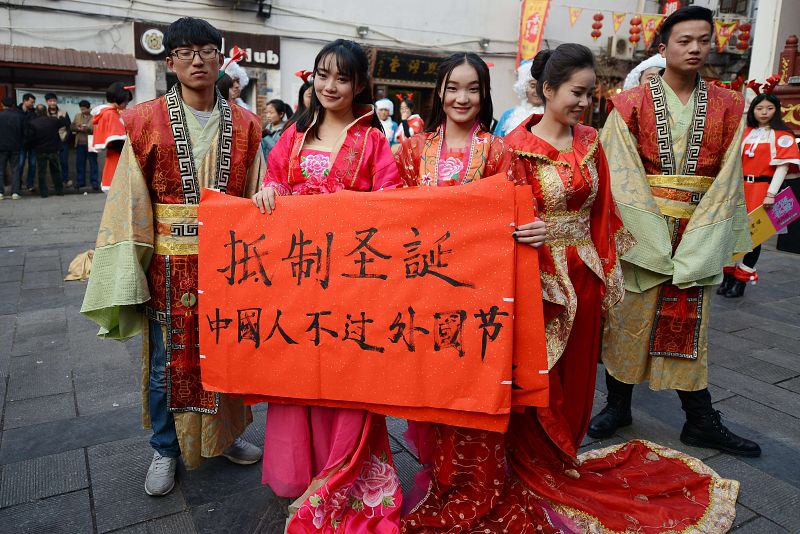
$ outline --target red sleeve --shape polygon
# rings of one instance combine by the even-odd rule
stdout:
[[[396,161],[401,180],[407,187],[419,186],[419,155],[414,153],[419,151],[414,150],[417,146],[416,137],[409,139],[402,140],[400,147],[395,156]]]
[[[781,131],[775,131],[775,157],[769,164],[776,166],[787,164],[789,165],[789,175],[800,173],[800,149],[797,144],[795,137],[791,132]]]
[[[269,153],[266,172],[263,181],[263,185],[275,188],[279,195],[286,196],[292,194],[291,187],[288,182],[288,172],[290,156],[296,133],[294,126],[291,126],[288,131],[283,132],[276,144]]]
[[[375,128],[370,131],[370,139],[368,140],[372,146],[370,162],[369,163],[371,172],[372,184],[372,191],[402,187],[403,183],[393,154],[384,134]]]

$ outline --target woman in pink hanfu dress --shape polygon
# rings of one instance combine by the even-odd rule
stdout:
[[[287,533],[342,532],[361,534],[391,534],[398,533],[402,495],[398,477],[393,466],[384,417],[364,410],[332,408],[271,403],[268,409],[262,481],[281,497],[299,497],[289,508],[294,512],[287,523]],[[277,196],[297,194],[329,194],[345,189],[364,192],[399,187],[402,183],[387,141],[372,107],[372,93],[369,81],[367,56],[357,43],[339,39],[325,46],[315,60],[313,93],[310,107],[288,128],[270,153],[264,188],[252,198],[263,214],[275,209]]]

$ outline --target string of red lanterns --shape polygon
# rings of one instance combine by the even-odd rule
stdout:
[[[629,36],[628,40],[635,46],[640,41],[641,37],[642,28],[641,26],[642,22],[642,18],[637,15],[632,17],[630,21]]]
[[[596,42],[602,34],[600,30],[601,30],[603,26],[602,21],[604,19],[604,15],[600,12],[594,14],[593,18],[595,22],[592,25],[593,31],[591,32],[591,36]]]

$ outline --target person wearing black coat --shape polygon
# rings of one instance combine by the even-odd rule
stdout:
[[[70,119],[66,117],[48,116],[47,108],[43,105],[37,105],[36,110],[36,117],[28,122],[28,145],[36,154],[40,197],[44,198],[48,197],[48,190],[46,174],[49,167],[52,184],[57,195],[63,195],[63,186],[59,156],[63,143],[59,134],[61,128],[70,126]]]
[[[0,112],[0,199],[4,199],[4,178],[7,165],[11,168],[12,198],[20,199],[20,179],[19,156],[23,145],[26,119],[24,113],[18,109],[13,97],[5,97],[3,101],[3,108]]]

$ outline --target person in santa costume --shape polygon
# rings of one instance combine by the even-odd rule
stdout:
[[[773,76],[763,85],[751,81],[747,85],[757,93],[750,106],[747,115],[747,125],[741,150],[745,198],[748,214],[763,205],[765,209],[771,209],[775,201],[776,194],[781,190],[784,180],[800,176],[800,153],[793,133],[783,120],[780,113],[781,102],[772,92],[778,80],[778,76]],[[728,298],[738,298],[743,296],[748,281],[754,283],[759,279],[755,267],[761,251],[760,244],[741,259],[736,265],[725,268],[723,281],[716,293]]]
[[[105,151],[106,156],[102,175],[101,188],[104,193],[110,189],[113,177],[127,136],[125,128],[121,118],[121,113],[133,98],[132,92],[133,86],[126,86],[121,82],[115,82],[110,85],[106,92],[107,104],[98,106],[91,111],[93,128],[92,150],[96,152]]]

